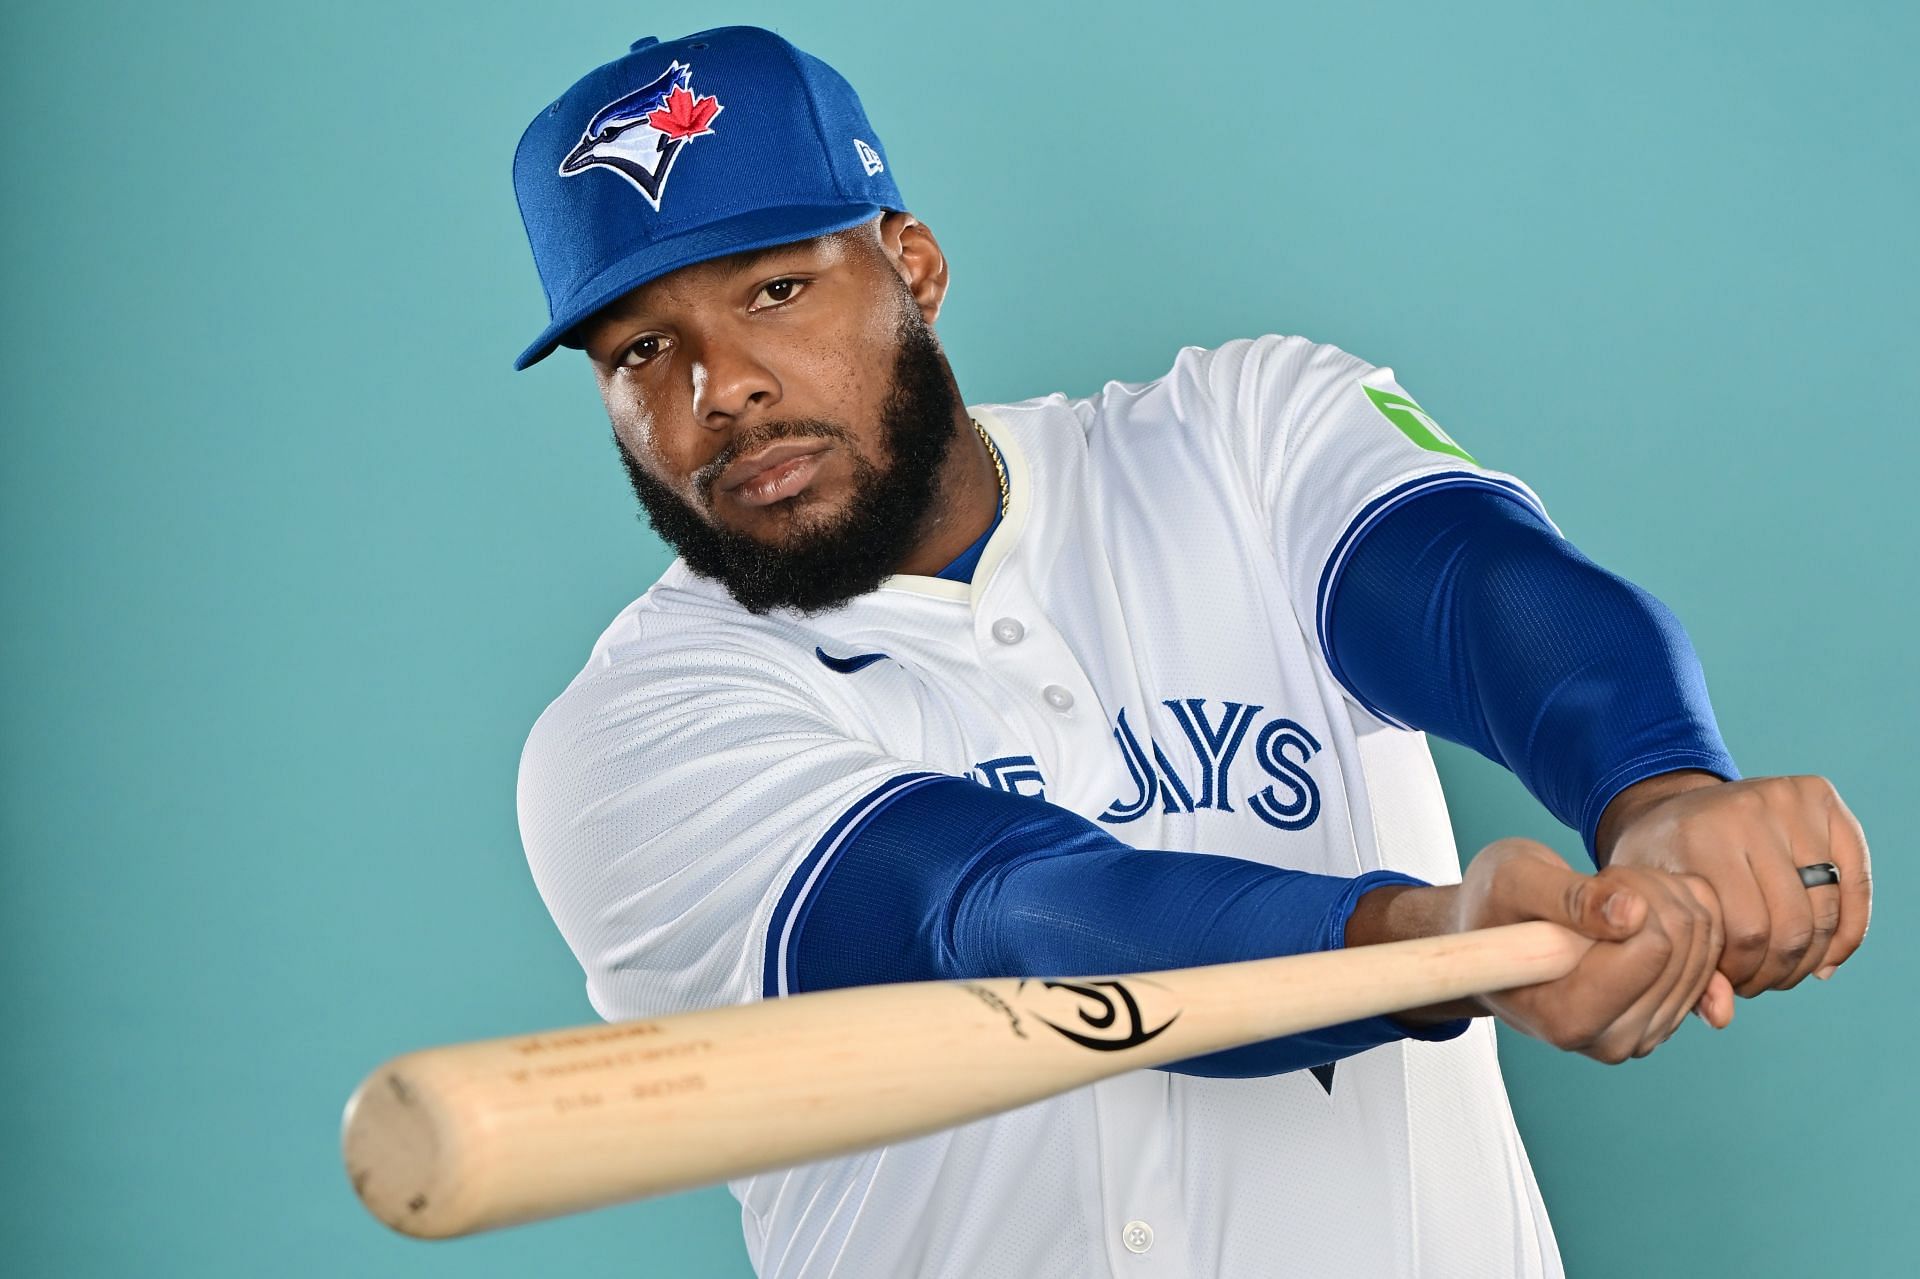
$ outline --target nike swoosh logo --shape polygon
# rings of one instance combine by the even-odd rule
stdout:
[[[857,654],[844,658],[830,656],[817,646],[816,655],[822,664],[830,669],[840,673],[849,674],[856,672],[876,662],[887,658],[888,654],[877,652]]]

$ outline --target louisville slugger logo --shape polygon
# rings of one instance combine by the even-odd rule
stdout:
[[[1036,983],[1044,990],[1064,990],[1087,1002],[1076,1010],[1080,1029],[1065,1026],[1029,1008],[1030,1015],[1071,1041],[1096,1051],[1119,1051],[1143,1044],[1157,1037],[1178,1019],[1178,1011],[1150,1031],[1146,1028],[1138,1001],[1123,982],[1116,980],[1081,982],[1046,980]],[[1022,981],[1019,988],[1023,993],[1030,982]]]

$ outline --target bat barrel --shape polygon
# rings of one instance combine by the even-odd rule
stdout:
[[[1028,1074],[1034,1055],[1006,1050],[1004,1014],[963,984],[938,982],[840,990],[672,1016],[423,1050],[394,1059],[368,1075],[347,1105],[341,1142],[349,1176],[368,1211],[402,1234],[444,1238],[674,1191],[898,1140],[983,1116],[1127,1067],[1123,1064],[1056,1062],[1052,1073]]]

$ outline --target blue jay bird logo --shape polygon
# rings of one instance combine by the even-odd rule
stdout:
[[[599,165],[613,170],[638,189],[658,212],[662,192],[677,155],[691,139],[713,133],[711,123],[723,108],[716,96],[697,97],[691,86],[691,65],[675,61],[656,80],[596,110],[579,140],[558,167],[560,176],[573,176]]]

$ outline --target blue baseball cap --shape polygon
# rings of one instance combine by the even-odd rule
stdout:
[[[516,197],[549,307],[550,323],[514,362],[522,370],[571,340],[570,333],[583,319],[640,285],[683,266],[736,252],[798,241],[854,226],[904,206],[881,144],[849,82],[830,67],[767,29],[729,25],[663,43],[649,36],[635,42],[627,54],[588,73],[530,123],[513,160]]]

